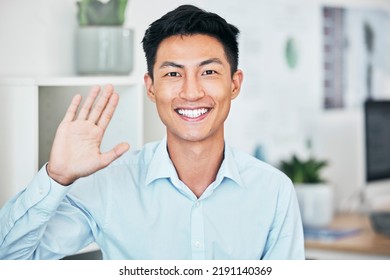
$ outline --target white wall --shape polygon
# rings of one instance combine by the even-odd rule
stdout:
[[[359,110],[323,112],[321,101],[322,62],[321,57],[321,4],[352,7],[389,9],[390,1],[386,0],[313,0],[244,1],[208,0],[190,1],[170,0],[163,1],[151,0],[129,0],[125,26],[135,29],[135,65],[133,74],[141,80],[146,68],[141,43],[144,31],[151,22],[180,4],[191,3],[218,13],[239,27],[241,31],[240,43],[241,47],[240,66],[245,72],[244,86],[240,97],[234,101],[232,111],[227,124],[226,134],[229,143],[251,153],[258,144],[263,146],[267,160],[276,164],[278,160],[287,156],[292,152],[306,153],[304,142],[308,136],[314,139],[314,150],[318,155],[330,159],[331,164],[326,173],[327,178],[335,185],[338,207],[363,184],[362,165],[361,115]],[[75,74],[73,57],[74,31],[77,27],[76,14],[76,0],[0,0],[0,77],[13,77],[66,76]],[[288,68],[283,60],[284,42],[288,36],[293,36],[297,42],[299,53],[299,61],[294,71]],[[145,111],[147,127],[147,140],[154,140],[160,137],[163,132],[162,126],[155,121],[156,114],[153,105],[149,104]]]
[[[0,36],[1,40],[0,55],[0,77],[43,76],[69,75],[74,72],[73,53],[73,31],[76,26],[76,19],[75,15],[76,11],[75,1],[71,0],[54,1],[50,0],[0,0]]]

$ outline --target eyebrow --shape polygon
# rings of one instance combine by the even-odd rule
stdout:
[[[174,62],[168,61],[166,61],[162,63],[159,68],[161,69],[167,67],[182,68],[184,68],[184,65],[178,64]]]
[[[161,69],[167,67],[171,67],[183,69],[185,68],[184,65],[179,64],[171,61],[166,61],[162,63],[159,68]],[[198,66],[203,66],[215,63],[218,64],[222,65],[223,64],[221,60],[218,58],[210,58],[212,59],[208,59],[199,63]]]
[[[211,59],[210,59],[203,61],[198,65],[201,66],[202,66],[215,63],[218,64],[223,65],[222,61],[218,58],[213,58]]]

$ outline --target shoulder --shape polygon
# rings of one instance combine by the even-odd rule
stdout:
[[[237,167],[239,173],[241,177],[243,182],[251,182],[249,183],[257,182],[262,184],[268,186],[272,185],[273,187],[278,186],[292,186],[291,179],[274,166],[270,164],[260,160],[244,152],[232,147],[228,147],[232,156],[232,159]]]
[[[141,149],[135,150],[131,150],[126,153],[116,160],[109,165],[106,169],[113,169],[122,167],[127,166],[144,166],[148,165],[154,156],[155,153],[157,148],[161,142],[156,141],[158,142],[153,142],[145,144]]]
[[[144,177],[146,171],[155,153],[155,151],[159,144],[159,142],[152,143],[148,143],[140,149],[127,152],[106,167],[87,177],[79,179],[76,185],[83,185],[84,189],[86,184],[90,188],[96,189],[99,188],[105,189],[115,185],[116,188],[120,188],[120,186],[126,187],[138,185],[140,180]]]
[[[69,194],[81,203],[86,204],[101,205],[106,204],[110,197],[123,195],[129,192],[136,192],[146,174],[146,171],[154,155],[159,142],[147,144],[139,150],[129,151],[113,162],[108,166],[87,177],[81,178],[74,183]],[[97,195],[90,196],[92,193]]]

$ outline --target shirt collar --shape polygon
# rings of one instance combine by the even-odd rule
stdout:
[[[217,176],[217,182],[221,176],[221,182],[223,178],[228,178],[235,182],[237,185],[242,187],[244,186],[235,157],[231,147],[225,144],[224,157],[224,159]]]
[[[167,149],[167,142],[166,137],[158,144],[153,157],[151,161],[147,172],[145,184],[148,185],[157,179],[170,178],[173,182],[178,180],[177,172],[169,156]],[[218,172],[216,180],[213,184],[213,189],[220,185],[224,178],[227,178],[233,181],[239,186],[244,186],[232,149],[227,145],[225,143],[224,155],[224,159],[220,168]]]
[[[169,156],[167,149],[167,142],[165,137],[158,145],[152,158],[147,172],[145,184],[148,185],[154,181],[158,179],[167,178],[173,178],[177,177],[177,173],[173,164]]]

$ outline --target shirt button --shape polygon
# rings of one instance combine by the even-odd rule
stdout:
[[[43,190],[42,187],[39,187],[38,192],[41,196],[43,194]]]
[[[195,245],[196,248],[200,248],[201,246],[201,242],[200,241],[196,241],[194,245]]]
[[[198,207],[200,206],[200,202],[198,200],[195,204],[195,207],[199,208]]]

